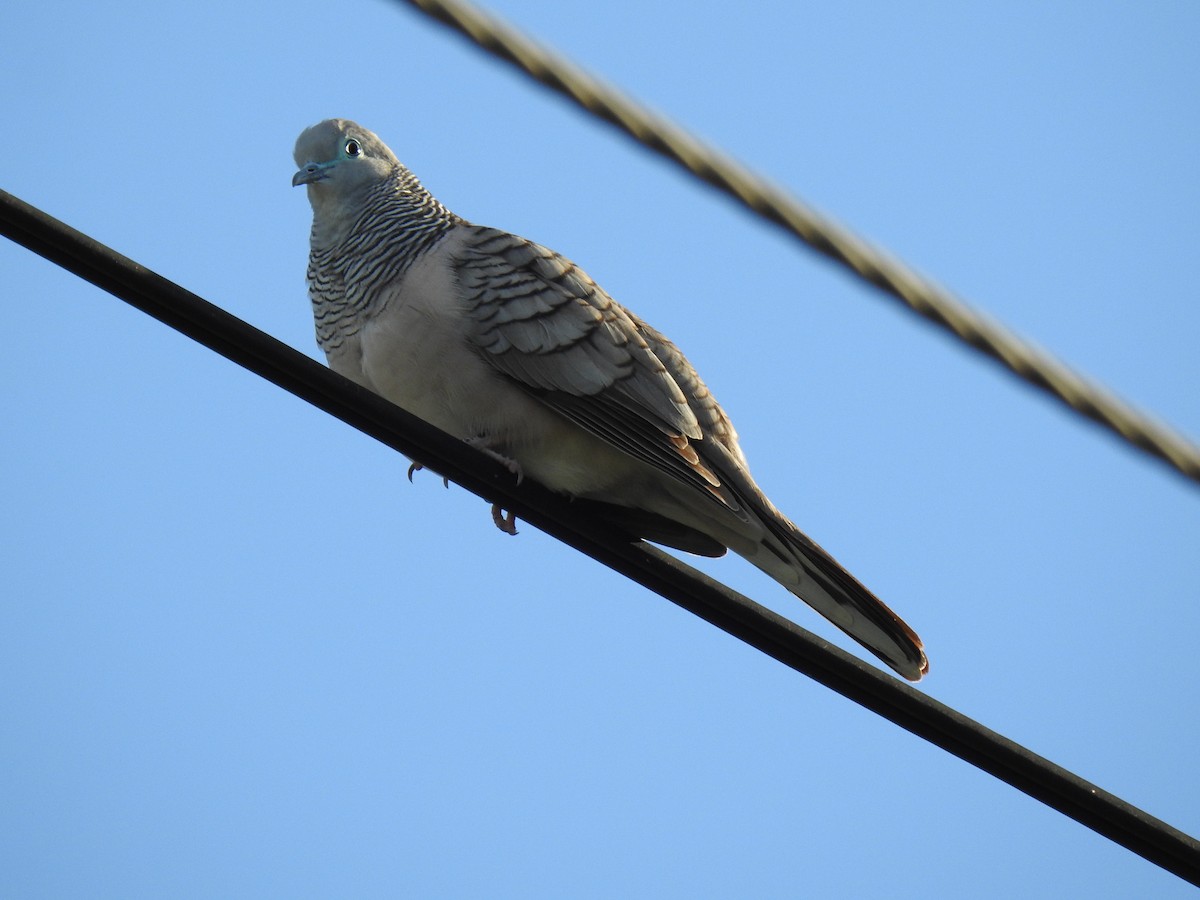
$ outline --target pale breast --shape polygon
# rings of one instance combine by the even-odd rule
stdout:
[[[361,370],[367,386],[436,427],[462,439],[483,438],[492,449],[519,462],[525,475],[552,489],[575,495],[610,494],[615,487],[643,480],[643,466],[557,414],[522,387],[500,373],[466,337],[468,322],[444,256],[439,253],[420,259],[386,297],[381,309],[364,323],[355,341],[361,346]]]

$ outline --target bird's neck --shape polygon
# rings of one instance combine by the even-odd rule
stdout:
[[[378,242],[385,241],[388,258],[412,260],[460,220],[437,201],[408,170],[402,168],[385,180],[364,185],[359,195],[354,198],[313,196],[314,215],[311,242],[314,254],[338,254],[366,244],[377,254],[384,249]]]
[[[399,283],[412,265],[462,220],[444,208],[407,170],[400,170],[391,178],[364,188],[360,195],[326,203],[320,192],[312,192],[314,215],[308,271],[309,290],[317,325],[318,344],[330,354],[360,329],[363,319],[376,314],[389,290]]]

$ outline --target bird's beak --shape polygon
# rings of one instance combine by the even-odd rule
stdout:
[[[309,162],[293,175],[292,186],[297,186],[305,184],[312,184],[327,179],[329,175],[329,171],[336,162],[319,163]]]

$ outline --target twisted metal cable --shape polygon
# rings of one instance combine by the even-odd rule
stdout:
[[[1200,446],[1109,393],[896,260],[671,123],[531,41],[497,19],[460,0],[402,0],[539,81],[736,200],[904,304],[909,309],[936,324],[1018,376],[1147,453],[1167,463],[1192,481],[1200,483]]]

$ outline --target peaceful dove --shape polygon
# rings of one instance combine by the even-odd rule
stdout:
[[[929,667],[919,638],[902,620],[776,509],[753,481],[731,422],[677,346],[609,296],[573,262],[541,245],[503,231],[470,223],[444,208],[375,134],[346,119],[329,119],[303,131],[296,144],[294,185],[305,185],[314,214],[307,277],[318,339],[332,369],[388,399],[420,418],[505,462],[513,472],[573,498],[638,537],[697,554],[719,556],[730,548],[802,599],[906,678],[918,681]]]

